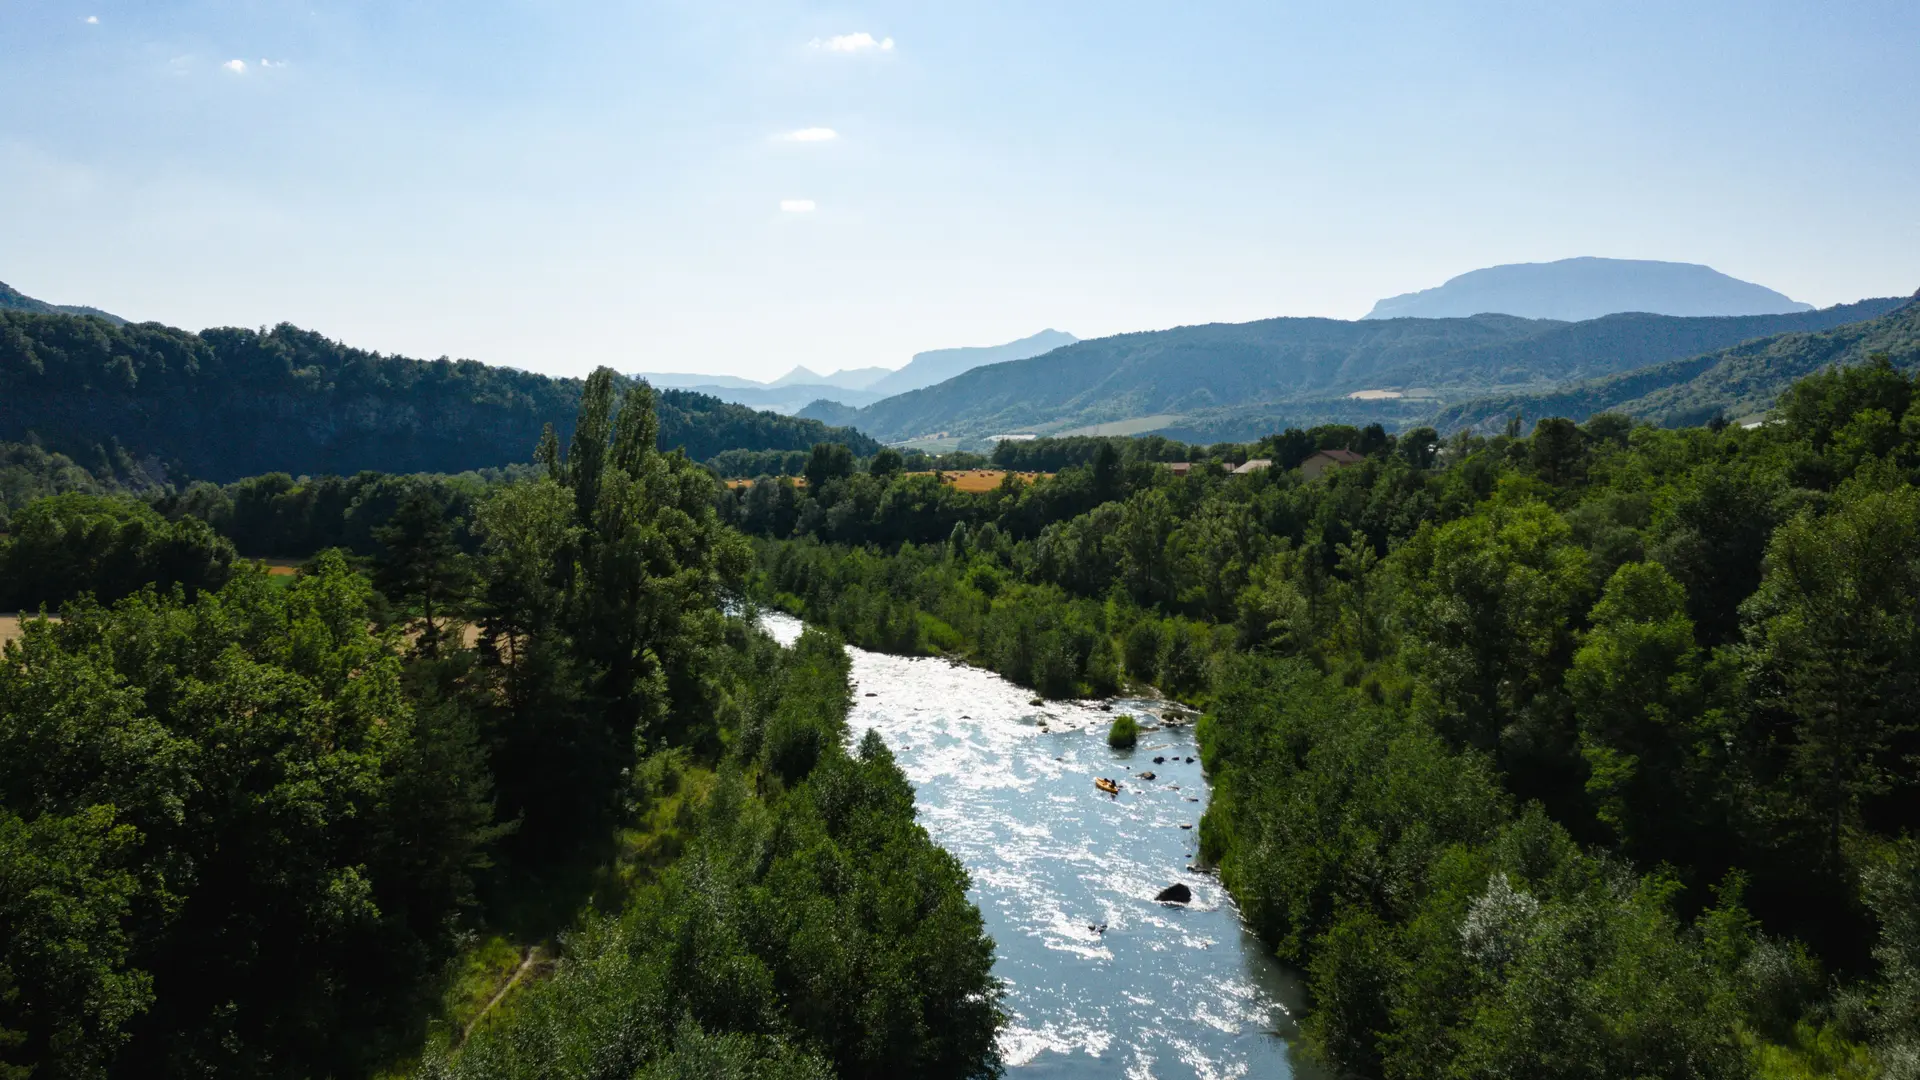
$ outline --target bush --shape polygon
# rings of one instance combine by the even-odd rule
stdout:
[[[1116,749],[1131,749],[1136,745],[1139,731],[1137,722],[1132,715],[1122,714],[1115,719],[1109,731],[1107,740],[1110,747]]]

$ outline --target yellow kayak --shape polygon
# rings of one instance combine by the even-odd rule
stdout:
[[[1096,787],[1101,791],[1116,797],[1119,790],[1119,786],[1116,781],[1106,778],[1096,778],[1094,782]]]

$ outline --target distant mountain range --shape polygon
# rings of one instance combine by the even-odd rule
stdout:
[[[995,346],[940,349],[916,354],[899,370],[876,367],[839,370],[824,376],[800,365],[774,381],[764,382],[736,377],[680,373],[644,373],[639,376],[655,386],[691,389],[744,405],[792,414],[817,401],[857,408],[906,391],[931,386],[977,366],[1031,357],[1079,340],[1069,333],[1047,329],[1023,339]]]
[[[1002,346],[921,352],[899,371],[868,367],[820,375],[800,366],[771,383],[718,375],[644,375],[660,390],[661,442],[703,460],[727,449],[803,449],[817,441],[840,441],[867,455],[883,441],[983,445],[1002,434],[1161,434],[1196,442],[1246,440],[1287,427],[1331,422],[1455,428],[1503,423],[1516,410],[1529,419],[1617,410],[1666,425],[1762,413],[1790,381],[1818,368],[1886,351],[1902,366],[1920,366],[1919,297],[1872,299],[1834,307],[1758,314],[1702,316],[1628,312],[1575,321],[1483,312],[1461,317],[1286,318],[1172,328],[1083,341],[1052,329]],[[287,325],[266,333],[222,328],[193,334],[150,323],[132,327],[97,309],[50,305],[0,285],[0,441],[35,434],[59,449],[112,441],[216,480],[272,469],[346,472],[361,468],[449,471],[524,460],[543,422],[570,423],[580,383],[467,362],[425,362],[361,352]],[[1704,274],[1755,290],[1700,266],[1630,263],[1677,269],[1697,284]],[[84,316],[108,320],[109,334],[78,333]],[[1607,302],[1561,298],[1562,312]],[[1550,268],[1620,260],[1567,260]],[[1465,274],[1423,298],[1476,276]]]
[[[120,317],[96,308],[81,306],[53,304],[27,296],[0,281],[0,311],[16,311],[41,314],[65,314],[98,317],[117,325],[123,325],[126,321]]]
[[[977,367],[1035,357],[1079,341],[1073,334],[1049,328],[1024,338],[997,346],[949,348],[915,354],[908,364],[871,384],[868,388],[885,396],[909,392],[938,384]]]
[[[1581,257],[1546,263],[1509,264],[1476,270],[1456,277],[1434,288],[1378,301],[1366,319],[1465,317],[1485,313],[1500,313],[1528,318],[1582,321],[1620,312],[1642,312],[1679,316],[1735,316],[1809,311],[1813,308],[1766,287],[1734,278],[1703,265],[1671,262]]]
[[[877,366],[853,369],[841,369],[826,375],[820,375],[803,366],[798,366],[768,385],[773,387],[828,386],[844,390],[859,391],[870,389],[876,383],[893,373],[892,369]]]
[[[1796,313],[1702,318],[1632,313],[1574,323],[1485,314],[1464,318],[1343,321],[1302,317],[1184,327],[1079,342],[1038,357],[974,368],[950,380],[857,409],[815,403],[798,415],[857,427],[886,441],[905,441],[939,435],[969,441],[1000,434],[1133,433],[1156,431],[1209,440],[1253,438],[1290,423],[1379,421],[1401,427],[1449,406],[1495,393],[1549,392],[1570,381],[1606,376],[1786,332],[1815,332],[1884,315],[1906,302],[1889,298]]]

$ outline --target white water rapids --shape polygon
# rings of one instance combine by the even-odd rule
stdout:
[[[1032,694],[989,672],[936,658],[904,658],[850,649],[855,685],[852,738],[876,728],[915,787],[920,822],[971,872],[973,898],[996,944],[996,974],[1006,983],[1009,1020],[1000,1044],[1011,1074],[1035,1077],[1270,1078],[1306,1073],[1288,1054],[1289,1007],[1299,1000],[1291,978],[1241,922],[1231,899],[1211,875],[1190,868],[1197,852],[1197,826],[1208,794],[1189,726],[1158,726],[1168,703],[1138,699],[1030,704]],[[1114,716],[1126,712],[1151,725],[1132,752],[1109,750],[1104,737]],[[797,638],[803,626],[792,617],[770,612],[762,622],[783,643]],[[1155,903],[1153,896],[1175,881],[1190,886],[1194,900],[1184,905]],[[1111,777],[1122,785],[1117,798],[1096,791],[1095,777]]]

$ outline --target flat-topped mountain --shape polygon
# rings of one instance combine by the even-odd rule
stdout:
[[[1580,321],[1621,312],[1642,312],[1678,316],[1737,316],[1807,311],[1813,308],[1763,286],[1737,279],[1703,265],[1660,261],[1580,257],[1545,263],[1508,264],[1476,270],[1454,277],[1438,287],[1379,300],[1365,319],[1465,317],[1483,313],[1500,313],[1529,318]]]

